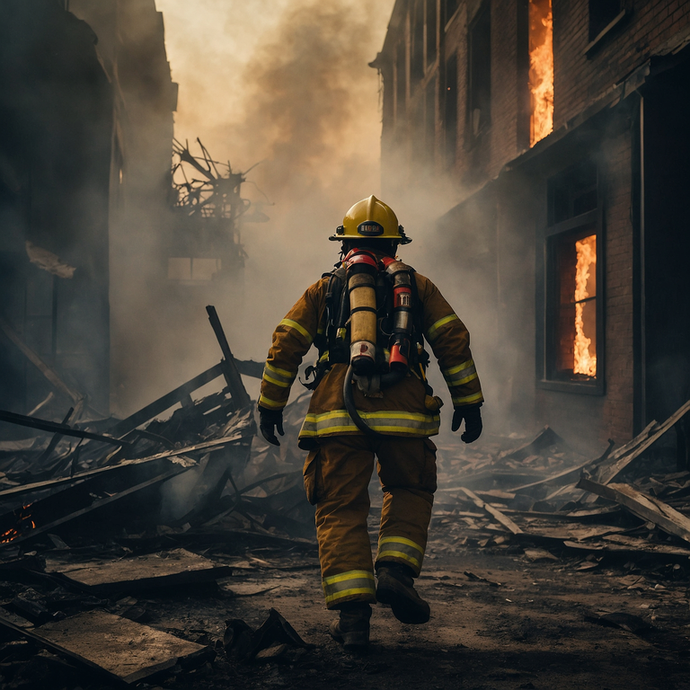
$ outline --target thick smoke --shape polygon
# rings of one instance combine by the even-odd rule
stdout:
[[[326,240],[352,203],[379,190],[380,115],[378,74],[368,65],[381,47],[393,2],[369,3],[359,0],[274,2],[261,13],[261,3],[252,3],[252,14],[236,3],[206,2],[192,8],[175,0],[159,0],[158,6],[165,14],[168,53],[175,79],[180,82],[180,101],[176,118],[176,136],[183,140],[199,136],[217,160],[229,160],[235,170],[244,170],[263,160],[250,174],[242,193],[253,200],[271,199],[270,223],[244,225],[243,239],[248,256],[243,289],[215,299],[235,354],[242,358],[264,358],[273,328],[304,290],[337,260],[338,246]],[[205,294],[196,307],[199,319],[187,333],[202,333],[195,344],[196,357],[181,356],[179,366],[190,375],[213,363],[219,354],[203,312]]]

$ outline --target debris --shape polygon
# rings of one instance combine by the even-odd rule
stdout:
[[[644,494],[625,484],[613,484],[605,486],[583,476],[578,484],[578,487],[618,503],[638,517],[652,522],[668,533],[679,537],[687,542],[690,542],[690,519],[658,499]]]
[[[549,561],[558,561],[559,559],[548,551],[544,549],[538,548],[524,548],[524,554],[527,559],[532,562]]]
[[[218,566],[208,559],[183,549],[176,549],[171,551],[116,560],[104,559],[82,562],[68,561],[46,558],[46,573],[57,576],[71,584],[79,586],[97,595],[108,595],[114,592],[131,592],[163,587],[198,584],[216,580],[231,575],[232,569],[227,566]]]
[[[493,587],[498,587],[502,584],[498,582],[491,581],[483,577],[479,576],[474,573],[470,571],[464,571],[464,575],[470,580],[476,582],[482,582],[488,584]]]
[[[477,507],[486,511],[498,522],[504,527],[514,534],[521,534],[522,530],[509,518],[496,508],[486,503],[470,490],[464,487],[460,487],[459,491],[465,494]]]
[[[112,678],[130,684],[172,667],[182,660],[191,665],[199,665],[215,655],[212,649],[175,637],[169,634],[124,618],[100,611],[91,611],[66,618],[61,621],[48,623],[31,631],[19,628],[0,617],[0,626],[37,642],[45,648],[106,674]]]
[[[310,648],[282,615],[276,609],[270,608],[268,619],[254,632],[244,621],[237,619],[227,620],[226,625],[226,630],[224,638],[224,646],[227,654],[235,658],[244,659],[262,658],[266,660],[274,660],[280,657],[285,657],[289,651],[297,649],[304,650]]]
[[[642,635],[650,631],[653,626],[645,621],[641,618],[632,614],[621,612],[605,613],[607,612],[597,612],[585,615],[585,620],[607,627],[614,627],[622,629],[637,635]]]

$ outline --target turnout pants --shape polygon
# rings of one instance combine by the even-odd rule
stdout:
[[[316,506],[316,524],[323,588],[328,608],[333,609],[348,601],[375,602],[375,580],[367,521],[370,505],[368,487],[376,455],[378,476],[384,493],[376,565],[388,562],[402,563],[410,567],[415,575],[419,575],[427,542],[427,535],[436,483],[436,446],[427,438],[411,438],[388,436],[378,438],[351,435],[321,438],[318,447],[309,453],[304,466],[305,489],[310,503]]]

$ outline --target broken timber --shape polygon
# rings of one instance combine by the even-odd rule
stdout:
[[[611,484],[607,486],[596,482],[587,477],[583,476],[577,486],[582,489],[586,490],[617,503],[641,519],[652,522],[661,529],[690,543],[690,519],[660,500],[642,493],[625,484]]]
[[[113,445],[130,447],[129,443],[118,439],[73,428],[64,423],[58,423],[34,418],[7,411],[0,410],[0,421],[4,421],[10,423],[53,433],[65,436],[69,436],[103,442]]]
[[[110,431],[113,436],[122,437],[154,417],[164,412],[174,405],[186,399],[197,389],[223,375],[225,370],[225,364],[221,362],[207,370],[139,410],[115,425]],[[236,366],[239,373],[256,378],[261,378],[263,370],[263,364],[252,361],[242,361],[236,360]]]
[[[605,463],[600,466],[596,476],[598,482],[604,485],[608,484],[616,478],[635,460],[674,426],[683,420],[690,410],[690,399],[664,422],[660,425],[655,422],[650,423],[643,432],[616,452],[612,453]]]
[[[173,667],[183,660],[190,665],[194,662],[200,664],[215,655],[211,649],[121,617],[96,610],[76,615],[29,630],[19,627],[0,615],[0,626],[20,637],[27,638],[56,653],[67,657],[116,680],[129,684],[139,681],[156,673]]]
[[[207,558],[180,548],[168,552],[151,554],[116,560],[97,560],[86,562],[64,562],[50,558],[46,558],[46,573],[53,575],[98,596],[110,594],[114,592],[129,592],[171,586],[198,584],[213,581],[231,574],[233,569],[228,566],[218,566]]]
[[[223,373],[229,390],[239,409],[245,407],[251,404],[251,400],[245,388],[220,321],[214,306],[209,305],[206,308],[210,322],[220,346],[224,359],[221,363],[223,368]]]
[[[498,522],[509,531],[516,535],[523,534],[522,529],[508,517],[504,515],[501,511],[486,503],[473,492],[471,490],[461,486],[459,490],[463,493],[479,508],[487,512]]]

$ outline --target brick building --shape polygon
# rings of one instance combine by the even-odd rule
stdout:
[[[439,265],[454,266],[457,293],[481,315],[473,333],[485,349],[478,353],[495,416],[521,427],[549,424],[572,439],[598,446],[609,437],[622,443],[652,420],[664,418],[690,397],[690,307],[688,193],[690,186],[690,2],[669,0],[397,0],[382,50],[372,64],[383,76],[382,179],[384,198],[403,201],[410,190],[424,184],[435,202],[429,213],[437,221],[422,240],[438,249]]]
[[[91,413],[108,414],[111,367],[111,277],[140,269],[133,257],[163,232],[162,213],[169,203],[173,116],[177,91],[166,58],[162,17],[152,0],[7,0],[0,4],[0,315],[15,339],[0,331],[0,408],[26,414],[56,391],[16,344],[19,339],[63,378],[72,389],[88,397]],[[62,418],[73,401],[58,393],[40,414]]]

